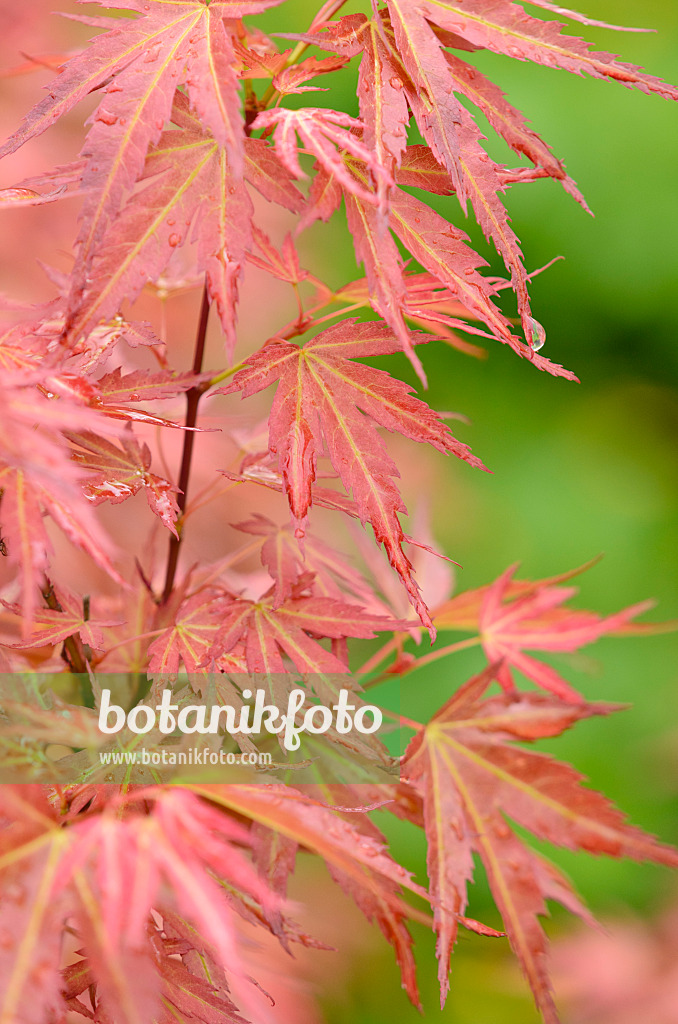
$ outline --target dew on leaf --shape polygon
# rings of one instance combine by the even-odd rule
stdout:
[[[493,824],[493,830],[498,839],[502,839],[507,838],[511,835],[511,831],[508,825],[503,821],[498,821]]]
[[[528,343],[533,352],[538,352],[544,345],[546,338],[546,333],[544,327],[537,320],[532,317],[527,318],[529,329]]]
[[[103,109],[100,109],[96,115],[95,120],[103,123],[110,126],[114,125],[118,121],[117,115]]]
[[[5,202],[20,201],[35,198],[39,198],[39,194],[31,189],[23,188],[10,188],[0,190],[0,202]]]

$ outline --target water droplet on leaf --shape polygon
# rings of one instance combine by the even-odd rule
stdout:
[[[96,115],[95,120],[103,123],[110,126],[116,123],[118,119],[116,115],[101,108]]]
[[[507,838],[511,835],[511,831],[508,825],[505,822],[497,820],[493,825],[493,830],[498,839],[503,839]]]
[[[528,342],[533,352],[538,352],[544,345],[546,338],[546,333],[544,328],[537,320],[532,317],[528,317],[529,333]]]

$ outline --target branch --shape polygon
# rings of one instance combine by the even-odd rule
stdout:
[[[176,525],[178,536],[171,535],[169,544],[167,568],[161,603],[166,603],[173,591],[183,533],[183,517],[186,510],[188,485],[189,483],[195,435],[193,429],[187,429],[184,434],[184,440],[178,484],[179,494],[177,501],[179,508],[179,514]],[[193,366],[193,372],[198,375],[202,371],[210,304],[208,289],[206,283],[203,290],[201,307],[196,339]],[[199,386],[190,389],[186,394],[187,405],[185,421],[186,428],[193,428],[196,424],[199,403],[205,388]]]

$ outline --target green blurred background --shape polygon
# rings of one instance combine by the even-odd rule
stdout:
[[[514,187],[506,200],[530,271],[560,255],[565,258],[532,282],[533,311],[548,331],[543,354],[577,372],[581,385],[550,378],[497,343],[482,362],[432,344],[424,355],[433,407],[463,412],[472,422],[454,428],[495,473],[492,477],[437,458],[404,484],[409,505],[428,487],[434,534],[444,550],[464,564],[457,576],[458,589],[484,584],[517,560],[523,576],[534,578],[564,571],[604,552],[604,560],[580,580],[579,606],[608,612],[651,596],[659,601],[654,618],[678,617],[678,345],[678,206],[675,183],[678,166],[678,111],[672,103],[618,86],[481,53],[471,57],[507,94],[566,163],[596,216],[589,217],[552,181]],[[625,809],[635,823],[677,841],[678,707],[674,636],[605,640],[579,655],[553,662],[589,697],[633,703],[633,709],[609,719],[586,723],[548,747],[553,753],[570,760]],[[432,940],[417,928],[426,1019],[467,1024],[526,1024],[538,1018],[503,944],[466,937],[454,953],[451,996],[443,1013],[438,1008]],[[618,34],[572,24],[569,30],[669,81],[678,77],[678,6],[674,0],[582,0],[588,17],[658,29],[657,35]],[[652,915],[675,898],[676,886],[662,869],[548,852],[569,873],[599,916]],[[401,992],[391,951],[376,937],[323,997],[328,1021],[420,1020]],[[415,716],[431,713],[458,683],[482,663],[477,651],[433,664],[402,684],[402,710]],[[354,276],[353,256],[342,215],[334,221],[331,247],[324,225],[312,230],[301,244],[302,254],[320,245],[326,252],[325,278],[338,285]],[[309,21],[318,5],[310,0],[290,0],[256,22],[279,31],[284,11],[291,32]],[[331,76],[334,92],[302,97],[304,104],[335,105],[357,112],[354,76]],[[425,878],[423,846],[384,817],[381,823],[406,862]],[[438,208],[468,232],[499,275],[503,267],[451,198],[439,201]],[[470,912],[490,923],[497,923],[485,885],[476,884]],[[499,142],[488,143],[492,156],[513,166],[517,162]],[[557,938],[570,924],[556,909],[549,933]],[[394,357],[390,368],[415,383],[403,358]]]

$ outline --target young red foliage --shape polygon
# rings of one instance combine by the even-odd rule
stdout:
[[[531,740],[557,735],[583,718],[616,710],[613,705],[575,704],[531,693],[482,699],[497,670],[494,665],[459,689],[410,743],[404,759],[404,777],[421,794],[428,841],[428,869],[436,915],[442,1001],[446,997],[450,953],[456,937],[458,919],[467,905],[466,887],[473,876],[472,852],[479,854],[513,948],[519,958],[546,1022],[558,1022],[545,963],[546,940],[537,916],[545,913],[545,898],[557,899],[570,906],[576,900],[565,880],[552,868],[545,870],[543,862],[511,831],[506,816],[544,840],[569,848],[678,866],[678,853],[625,822],[622,814],[599,794],[581,787],[582,776],[569,766],[553,761],[549,756],[509,746],[509,740]]]
[[[478,48],[677,99],[675,88],[590,46],[508,0],[377,0],[342,18],[342,0],[328,0],[287,50],[248,19],[282,0],[100,0],[121,16],[70,15],[94,33],[82,50],[42,45],[46,55],[13,60],[8,79],[39,66],[58,71],[45,96],[0,149],[4,157],[59,123],[88,97],[92,111],[76,158],[0,188],[0,210],[38,207],[67,218],[66,198],[81,198],[69,273],[44,265],[53,297],[0,298],[0,526],[0,550],[9,565],[2,593],[3,671],[28,675],[39,704],[23,709],[22,727],[2,721],[0,772],[12,771],[12,785],[0,785],[0,1024],[50,1024],[70,1012],[101,1024],[260,1022],[250,981],[268,978],[267,965],[243,925],[265,931],[283,947],[323,945],[292,921],[285,893],[300,848],[326,862],[332,878],[392,943],[409,999],[419,1004],[409,919],[434,925],[443,1001],[458,925],[495,938],[501,933],[466,916],[467,890],[479,854],[506,930],[546,1022],[556,1023],[540,917],[549,898],[592,920],[565,877],[517,837],[507,819],[556,846],[677,866],[676,852],[633,827],[571,767],[514,744],[556,736],[585,718],[615,711],[614,705],[587,703],[557,671],[524,651],[572,652],[608,633],[651,632],[656,626],[631,622],[645,604],[607,616],[568,607],[571,573],[534,583],[514,580],[511,568],[486,587],[451,597],[448,566],[432,571],[433,549],[404,533],[398,468],[383,430],[457,456],[472,469],[485,467],[408,384],[366,361],[405,352],[425,384],[420,345],[441,341],[470,356],[487,353],[458,332],[508,345],[540,370],[572,380],[575,375],[540,354],[545,332],[532,315],[523,253],[502,201],[506,188],[550,176],[587,208],[564,164],[472,60]],[[276,700],[298,686],[331,703],[351,663],[352,641],[394,634],[363,667],[362,678],[395,650],[388,672],[406,675],[449,651],[443,647],[417,657],[403,646],[421,627],[473,633],[452,648],[481,645],[491,667],[454,692],[428,724],[417,724],[397,783],[327,782],[311,790],[277,783],[131,786],[129,771],[98,775],[82,757],[100,744],[96,724],[108,672],[123,678],[129,706],[167,686],[183,704],[196,692],[245,708],[244,678],[260,677]],[[343,203],[360,271],[341,289],[330,288],[295,236],[317,221],[329,221]],[[264,273],[275,304],[286,293],[297,312],[253,351],[238,333],[238,295],[243,277]],[[427,832],[429,885],[425,890],[391,855],[369,812],[381,807]],[[186,369],[165,342],[169,299],[203,286],[192,368]],[[183,556],[197,510],[227,491],[269,504],[223,511],[194,565]],[[337,730],[326,738],[335,760],[391,768],[398,763],[376,737],[349,740]],[[468,205],[507,267],[511,282],[491,277],[455,219]],[[362,571],[342,553],[335,523],[369,526],[396,574],[371,546]],[[66,746],[75,781],[34,786],[30,754]],[[334,107],[344,93],[330,86],[328,107],[304,105],[304,93],[325,88],[328,73],[353,74],[360,117]],[[74,584],[69,555],[47,518],[115,583]],[[474,109],[529,167],[505,168],[489,158]],[[266,423],[242,426],[232,396],[252,397],[276,384]],[[226,356],[208,373],[204,368],[210,307],[218,314]],[[202,490],[194,496],[193,450],[213,444]],[[515,294],[524,341],[498,300],[509,287]],[[531,5],[591,26],[602,24],[543,0]],[[260,739],[243,733],[229,747],[260,754]],[[177,473],[161,437],[183,443]],[[141,525],[142,489],[154,514],[149,536]],[[520,692],[513,669],[550,693]],[[218,394],[207,422],[199,420],[204,396]],[[119,743],[126,754],[140,738],[128,728]],[[166,563],[157,555],[157,536],[169,542]],[[16,23],[35,27],[32,4]],[[431,904],[434,918],[410,902],[415,896]],[[446,196],[445,217],[428,200]],[[403,620],[404,594],[417,616]],[[81,675],[80,698],[68,677]],[[504,692],[485,695],[494,680]]]
[[[577,593],[577,588],[557,585],[575,573],[531,583],[513,580],[516,569],[513,565],[492,584],[478,591],[464,593],[446,603],[434,618],[438,627],[444,629],[477,631],[489,663],[501,663],[495,676],[505,691],[512,692],[516,689],[510,668],[516,669],[539,686],[566,700],[581,700],[580,695],[551,667],[525,654],[524,649],[559,652],[575,651],[609,633],[622,633],[628,631],[632,619],[652,607],[652,602],[645,602],[606,617],[596,613],[563,607],[566,602]]]
[[[372,323],[360,324],[350,320],[322,332],[302,347],[274,339],[248,361],[245,369],[239,371],[224,392],[242,391],[244,398],[280,381],[269,422],[269,451],[277,454],[298,538],[303,537],[324,437],[331,461],[345,488],[351,491],[362,523],[370,522],[378,542],[383,544],[392,565],[398,571],[421,621],[435,633],[402,547],[404,536],[397,513],[406,512],[392,478],[398,472],[370,421],[444,452],[451,452],[474,466],[482,467],[482,462],[469,451],[422,401],[411,396],[411,388],[382,371],[351,361],[357,358],[393,353],[398,347],[396,338],[385,326]]]

